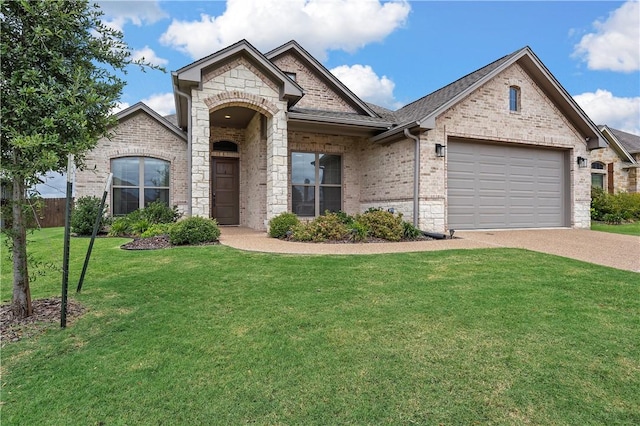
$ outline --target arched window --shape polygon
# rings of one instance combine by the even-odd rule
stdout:
[[[155,201],[159,200],[169,206],[170,166],[170,162],[150,157],[124,157],[111,160],[111,170],[113,174],[112,207],[114,216],[125,215],[135,210],[140,209]]]
[[[605,188],[604,186],[606,178],[606,168],[604,163],[596,161],[591,163],[591,183],[593,188],[598,188],[604,190]]]
[[[238,146],[236,143],[229,141],[217,141],[219,142],[214,142],[212,147],[212,151],[233,152],[238,152]]]
[[[510,111],[516,112],[521,110],[521,101],[520,88],[517,86],[510,86],[509,91],[509,107]]]

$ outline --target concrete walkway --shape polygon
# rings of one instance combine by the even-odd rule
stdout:
[[[566,257],[625,270],[640,272],[640,237],[585,230],[567,229],[522,230],[470,231],[456,232],[455,239],[447,240],[389,243],[325,244],[288,242],[268,237],[267,233],[240,227],[222,227],[220,239],[222,244],[238,249],[252,251],[289,254],[335,254],[339,255],[413,252],[458,249],[470,249],[499,247],[520,248]]]

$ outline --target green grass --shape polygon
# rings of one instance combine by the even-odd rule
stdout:
[[[221,246],[184,247],[152,252],[126,252],[118,248],[124,239],[98,239],[82,294],[70,296],[88,307],[88,313],[63,331],[55,325],[39,337],[6,345],[2,351],[2,425],[135,424],[539,424],[640,424],[640,293],[638,274],[518,249],[494,249],[358,256],[300,256],[248,253]],[[30,247],[37,257],[59,264],[62,254],[62,229],[39,231]],[[35,298],[59,294],[60,274],[51,273],[34,281],[32,291]],[[74,289],[89,239],[73,239],[71,281]],[[1,299],[10,298],[10,267],[3,250]]]
[[[640,236],[640,221],[636,221],[638,222],[615,225],[611,225],[597,222],[592,222],[591,229],[597,231],[624,234],[638,236]]]

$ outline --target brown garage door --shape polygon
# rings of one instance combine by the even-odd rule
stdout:
[[[448,225],[450,229],[488,229],[558,227],[567,226],[567,200],[569,192],[567,188],[567,152],[558,150],[498,144],[459,141],[449,141],[447,151],[447,173]]]

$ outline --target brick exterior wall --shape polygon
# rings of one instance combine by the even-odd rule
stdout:
[[[358,111],[345,99],[339,94],[327,86],[317,73],[310,70],[296,55],[290,54],[283,54],[272,61],[282,71],[296,74],[296,82],[304,89],[305,93],[303,97],[296,105],[297,107],[318,110],[336,111],[357,113]]]
[[[187,142],[158,122],[144,111],[138,111],[122,120],[112,131],[113,135],[110,139],[104,138],[100,139],[95,149],[88,153],[86,157],[84,170],[79,170],[76,174],[76,185],[75,189],[76,197],[89,196],[102,197],[107,177],[111,170],[111,159],[130,156],[145,157],[153,157],[170,162],[170,206],[177,205],[179,210],[184,214],[187,210]],[[107,201],[111,214],[112,198],[111,192]]]
[[[356,137],[332,135],[292,131],[289,131],[289,158],[290,160],[292,152],[315,152],[329,154],[336,154],[341,156],[342,164],[342,210],[350,214],[355,214],[360,212],[360,158],[359,146],[364,143],[364,139]],[[291,185],[291,166],[289,161],[287,181],[290,189]],[[288,211],[292,211],[291,196],[289,193],[288,204]]]
[[[431,198],[431,188],[442,191],[440,195],[446,195],[446,159],[438,159],[434,157],[435,143],[445,143],[452,137],[468,138],[481,142],[510,142],[527,145],[562,149],[569,151],[569,193],[571,198],[569,207],[570,213],[570,226],[578,228],[590,228],[590,172],[588,168],[581,169],[577,167],[577,156],[589,158],[586,143],[577,131],[517,63],[508,68],[457,104],[436,118],[436,128],[426,134],[427,147],[423,151],[422,165],[429,164],[421,175],[421,197]],[[516,113],[509,110],[509,86],[519,86],[521,95],[521,110]]]

